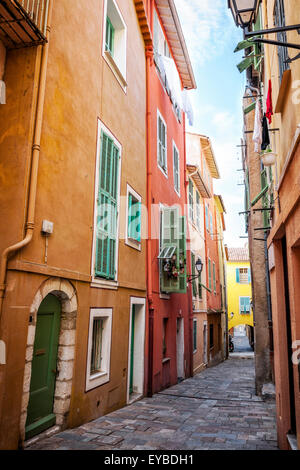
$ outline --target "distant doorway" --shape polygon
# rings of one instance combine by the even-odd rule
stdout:
[[[177,333],[176,342],[177,364],[177,373],[178,381],[182,381],[185,377],[184,368],[184,322],[183,318],[177,318]]]
[[[207,345],[208,337],[207,322],[204,322],[203,329],[203,363],[206,365],[208,362],[208,356]]]
[[[130,403],[141,397],[143,395],[144,385],[144,363],[145,357],[144,353],[145,341],[145,299],[131,298],[130,311],[129,339],[128,360],[128,377],[127,398],[127,402]]]

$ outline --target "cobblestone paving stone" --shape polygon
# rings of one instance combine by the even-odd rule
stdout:
[[[145,398],[133,404],[74,429],[65,431],[37,442],[26,448],[30,450],[44,449],[63,450],[180,450],[277,450],[277,441],[275,407],[275,401],[264,401],[255,395],[254,382],[254,359],[231,358],[225,362],[213,368],[207,369],[199,374],[155,395],[151,398]]]

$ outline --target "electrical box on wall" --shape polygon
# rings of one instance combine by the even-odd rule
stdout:
[[[45,234],[49,235],[53,233],[53,222],[47,221],[48,220],[43,220],[42,225],[42,233]]]

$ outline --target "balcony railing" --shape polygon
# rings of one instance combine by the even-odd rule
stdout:
[[[49,0],[0,0],[0,39],[8,49],[18,48],[46,43],[46,32],[49,4]]]

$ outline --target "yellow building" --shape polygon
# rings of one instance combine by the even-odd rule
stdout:
[[[244,248],[227,248],[227,288],[228,310],[228,330],[240,325],[246,325],[253,326],[253,312],[251,307],[252,293],[251,278],[249,254],[248,247]]]

